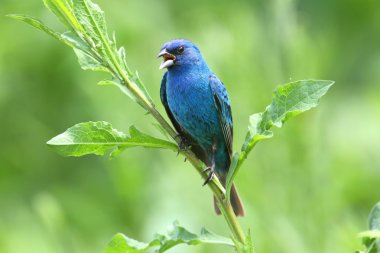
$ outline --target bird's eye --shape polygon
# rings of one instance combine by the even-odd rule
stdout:
[[[181,54],[184,52],[184,47],[183,46],[179,46],[177,49],[177,51],[180,55]]]

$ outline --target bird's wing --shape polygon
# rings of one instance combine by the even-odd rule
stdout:
[[[181,127],[177,121],[175,119],[170,109],[167,101],[166,90],[167,72],[166,72],[163,77],[161,84],[160,91],[160,96],[162,104],[163,104],[168,116],[177,132],[181,134],[183,131]]]
[[[227,149],[231,159],[232,153],[233,129],[233,124],[230,104],[227,92],[222,82],[213,74],[209,76],[209,82],[211,89],[213,93],[214,103],[218,112],[219,121],[224,137]]]
[[[167,72],[166,72],[163,77],[161,84],[160,91],[160,95],[161,101],[164,106],[168,116],[177,132],[183,137],[185,137],[191,144],[191,149],[196,155],[196,156],[206,164],[210,164],[210,161],[208,161],[207,155],[204,150],[200,147],[194,138],[184,130],[176,120],[173,114],[170,109],[167,99],[166,90],[167,76]]]

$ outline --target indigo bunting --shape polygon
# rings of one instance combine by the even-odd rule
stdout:
[[[161,100],[170,119],[173,125],[179,134],[182,143],[186,143],[193,152],[208,168],[209,174],[205,184],[209,182],[215,173],[224,186],[231,161],[233,133],[233,125],[230,104],[227,92],[223,84],[209,68],[197,46],[188,40],[181,39],[177,39],[166,43],[162,48],[158,56],[164,59],[159,69],[167,68],[167,70],[163,77],[160,89],[160,94]],[[231,193],[231,203],[236,215],[240,216],[244,216],[244,209],[237,192],[235,186],[232,186]],[[215,203],[214,197],[214,205],[216,213],[220,215],[220,211]]]

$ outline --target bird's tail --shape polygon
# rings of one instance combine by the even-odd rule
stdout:
[[[230,201],[233,209],[236,216],[244,216],[245,214],[244,206],[243,205],[242,201],[241,201],[236,188],[234,184],[233,184],[231,188],[230,197]],[[215,197],[214,198],[214,208],[217,215],[220,215],[221,213],[221,212],[217,205]]]

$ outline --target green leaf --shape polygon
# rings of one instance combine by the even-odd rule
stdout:
[[[240,153],[234,155],[227,177],[227,185],[226,183],[227,196],[229,199],[229,193],[234,179],[242,163],[247,157],[249,153],[259,141],[273,137],[273,132],[269,129],[274,126],[281,128],[287,120],[318,105],[320,99],[334,83],[334,81],[320,80],[302,80],[286,84],[278,87],[274,92],[272,103],[268,106],[264,112],[251,115],[249,121],[248,131]]]
[[[123,151],[125,149],[130,147],[139,146],[146,148],[164,148],[172,150],[176,152],[178,151],[178,147],[177,144],[168,141],[153,137],[147,134],[143,133],[133,126],[129,127],[129,132],[130,136],[126,145],[120,146],[120,148],[115,150],[111,153],[111,157],[113,157],[117,155]]]
[[[210,244],[220,244],[230,246],[234,246],[233,242],[228,238],[215,234],[204,228],[202,228],[200,234],[198,235],[190,232],[186,229],[178,224],[178,222],[174,222],[168,229],[165,234],[156,234],[151,242],[147,243],[140,242],[121,234],[117,234],[108,245],[104,253],[142,253],[147,251],[152,248],[156,248],[155,252],[160,253],[164,252],[179,244],[196,245],[205,243]]]
[[[88,0],[73,0],[74,12],[75,16],[86,32],[93,40],[95,43],[95,47],[101,49],[107,46],[106,44],[112,45],[112,41],[108,37],[106,24],[103,10],[96,4]]]
[[[119,58],[119,63],[125,71],[127,71],[130,76],[133,74],[130,71],[126,61],[126,55],[124,47],[120,47],[118,51],[117,49],[118,60]],[[116,42],[115,33],[114,35],[114,44],[116,48]]]
[[[61,36],[73,49],[76,55],[81,68],[85,70],[100,71],[111,73],[109,69],[105,66],[101,58],[97,52],[93,50],[92,45],[90,45],[81,38],[69,31],[62,34]]]
[[[194,245],[205,243],[212,244],[222,244],[232,246],[234,246],[233,242],[228,238],[221,236],[215,234],[211,232],[204,228],[201,229],[200,235],[197,235],[190,232],[183,227],[178,224],[178,222],[174,222],[172,226],[169,227],[166,234],[157,234],[156,239],[160,241],[160,249],[156,252],[160,253],[164,252],[173,247],[179,244],[183,244]]]
[[[380,202],[373,207],[373,208],[370,213],[369,218],[369,228],[370,230],[359,233],[358,237],[362,238],[362,242],[366,247],[366,253],[375,253],[380,252]]]
[[[107,67],[113,70],[114,76],[121,80],[122,73],[117,73],[124,71],[120,66],[115,43],[110,39],[107,33],[107,29],[103,10],[96,4],[89,0],[72,0],[74,7],[74,12],[75,16],[84,29],[87,40],[91,41],[91,47],[95,49],[97,53],[101,55],[102,61],[102,65]]]
[[[105,253],[142,253],[147,251],[151,247],[159,245],[159,241],[153,241],[153,242],[149,244],[140,242],[130,238],[120,233],[114,236],[114,237],[107,246],[104,252]]]
[[[72,47],[87,53],[87,54],[91,54],[91,49],[87,42],[86,42],[81,38],[77,36],[77,35],[70,31],[68,31],[60,35],[61,37],[62,38]]]
[[[131,147],[136,147],[138,146],[148,148],[166,148],[175,151],[177,150],[177,145],[171,142],[159,139],[143,133],[138,130],[132,125],[129,130],[130,135],[129,136],[115,129],[107,122],[99,121],[101,122],[92,122],[80,123],[68,129],[63,133],[51,139],[46,143],[55,151],[64,156],[81,156],[89,154],[103,155],[112,150],[111,156],[115,156],[125,149]]]
[[[243,248],[244,252],[245,253],[252,253],[254,252],[253,247],[252,239],[251,237],[251,233],[250,228],[247,233],[247,235],[245,239],[245,244]]]
[[[301,80],[278,87],[274,92],[272,102],[263,113],[255,114],[250,117],[249,130],[244,144],[241,151],[249,152],[259,140],[267,139],[273,137],[273,132],[268,130],[273,126],[281,128],[287,120],[299,114],[317,106],[321,97],[326,94],[329,88],[333,85],[334,81],[318,80]]]
[[[366,248],[366,253],[378,253],[380,250],[380,231],[376,230],[368,230],[370,231],[365,231],[360,233],[358,236],[362,239],[362,243]]]
[[[369,218],[369,226],[370,230],[376,230],[380,232],[380,202],[378,202],[373,208],[370,213]],[[378,237],[379,239],[380,237],[380,236]]]
[[[43,0],[45,5],[53,14],[57,16],[60,21],[68,28],[74,32],[78,32],[83,33],[84,31],[83,27],[80,24],[74,15],[73,8],[73,6],[71,0]]]
[[[133,76],[127,65],[125,57],[125,49],[122,47],[117,51],[115,35],[112,41],[108,36],[104,13],[98,5],[88,0],[73,0],[75,15],[83,27],[85,28],[86,32],[95,43],[96,50],[100,53],[103,59],[104,63],[112,69],[113,69],[119,79],[129,79],[123,86],[127,86],[127,89],[132,90],[143,100],[150,104],[152,103],[152,99],[146,89],[139,77],[137,72]],[[128,96],[132,97],[135,101],[140,100],[135,98],[135,95],[131,96],[131,91]],[[144,107],[145,107],[144,102],[138,102]],[[126,74],[120,72],[126,72]]]
[[[76,35],[71,32],[66,32],[62,34],[54,31],[45,25],[39,20],[26,15],[14,14],[9,15],[9,17],[22,21],[29,24],[34,27],[46,33],[56,39],[68,45],[73,48],[78,58],[79,63],[83,69],[99,70],[108,72],[108,70],[104,67],[95,59],[91,55],[90,51],[90,47],[80,38]]]
[[[39,20],[29,16],[16,14],[8,15],[8,16],[15,19],[20,20],[31,25],[36,28],[43,31],[58,40],[68,45],[73,48],[78,58],[78,61],[83,69],[88,70],[86,69],[101,71],[109,72],[110,71],[106,68],[97,60],[91,55],[90,48],[87,43],[80,38],[76,35],[71,32],[66,32],[62,34],[56,32],[51,29],[45,25]]]
[[[110,73],[109,69],[108,69],[105,67],[97,60],[91,55],[81,50],[74,48],[74,51],[78,59],[78,61],[82,69],[85,70],[99,71],[106,72]]]
[[[35,18],[26,15],[18,14],[8,14],[10,15],[6,15],[11,18],[22,21],[44,32],[58,40],[63,41],[59,33],[56,32],[51,29],[45,25],[39,20]]]
[[[249,150],[253,148],[253,147],[258,141],[271,138],[273,137],[273,132],[265,129],[261,128],[261,125],[263,121],[263,114],[265,113],[257,113],[250,116],[249,119],[248,133],[247,133],[245,141],[243,145],[242,150]]]
[[[243,245],[241,242],[234,240],[234,242],[237,247],[236,246],[237,253],[253,253],[254,251],[251,237],[251,233],[249,229],[246,235],[245,242]]]
[[[231,163],[226,179],[226,193],[227,199],[229,202],[230,198],[230,193],[232,185],[233,182],[238,170],[237,167],[239,162],[240,154],[241,153],[235,152],[232,158]]]
[[[368,231],[364,231],[358,234],[360,235],[357,235],[361,238],[367,237],[369,238],[373,238],[380,239],[380,230],[366,230]]]
[[[301,80],[278,87],[274,92],[274,96],[271,104],[265,110],[261,124],[262,131],[269,129],[272,125],[281,128],[284,122],[293,117],[318,105],[320,99],[335,82],[326,80]]]

